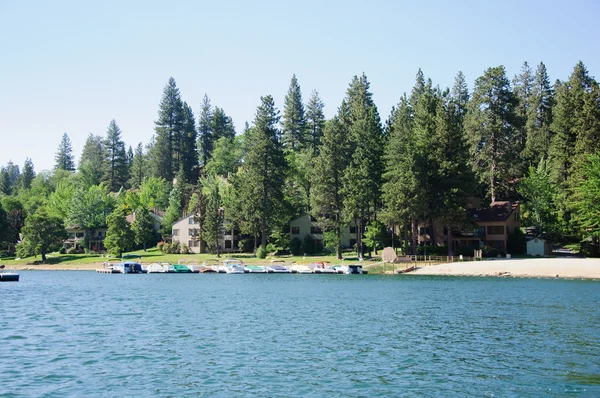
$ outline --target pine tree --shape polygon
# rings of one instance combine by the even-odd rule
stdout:
[[[31,188],[31,184],[36,175],[34,170],[34,166],[32,161],[30,158],[26,158],[20,180],[20,185],[21,189],[27,190]]]
[[[580,122],[581,111],[584,107],[585,95],[591,88],[592,80],[581,60],[575,67],[568,81],[555,85],[555,105],[552,111],[552,120],[551,129],[554,134],[550,145],[548,162],[550,175],[553,182],[561,186],[561,190],[566,189],[567,183],[571,176],[577,137],[576,127]]]
[[[180,158],[181,156],[180,149],[181,137],[183,130],[183,104],[175,80],[171,77],[168,82],[163,91],[163,95],[159,107],[159,114],[158,119],[155,123],[155,133],[156,135],[151,158],[153,171],[153,175],[171,182],[179,169]]]
[[[128,160],[124,142],[121,139],[121,132],[115,120],[112,120],[108,126],[106,138],[104,142],[105,160],[105,168],[102,181],[106,183],[110,192],[116,192],[127,185],[129,178],[129,173]]]
[[[216,253],[217,257],[220,257],[219,247],[219,243],[223,238],[224,232],[223,228],[224,224],[221,194],[220,193],[219,180],[215,177],[208,177],[204,183],[204,195],[206,199],[206,211],[204,221],[202,226],[203,230],[203,238],[211,252]]]
[[[425,81],[424,75],[420,67],[416,76],[416,81],[411,93],[410,100],[409,98],[409,103],[412,109],[416,109],[417,103],[419,98],[424,91],[426,82]]]
[[[106,249],[110,254],[121,257],[125,251],[131,248],[133,240],[133,236],[129,224],[126,219],[125,214],[121,208],[116,208],[107,218],[108,229],[104,241],[104,245]]]
[[[319,147],[321,143],[321,140],[324,134],[325,118],[323,110],[324,108],[324,104],[320,98],[317,91],[314,89],[306,107],[306,123],[305,136],[303,140],[306,147],[310,149],[313,154],[318,155]]]
[[[523,151],[526,145],[527,133],[527,129],[526,127],[531,108],[531,99],[533,91],[534,77],[533,71],[527,62],[524,62],[521,69],[521,73],[514,78],[513,83],[513,92],[517,102],[515,109],[515,126],[519,131],[519,152]]]
[[[183,128],[183,134],[181,138],[181,143],[180,147],[181,155],[181,161],[180,166],[184,172],[184,176],[186,183],[195,184],[198,177],[198,161],[197,138],[197,134],[194,115],[191,108],[184,101],[183,108],[183,117],[184,121]]]
[[[104,141],[102,137],[94,134],[89,134],[86,140],[79,163],[78,168],[79,173],[85,186],[99,185],[101,181],[106,169],[105,161],[106,162],[104,146]]]
[[[222,108],[215,107],[211,117],[211,128],[212,136],[211,140],[213,149],[217,141],[221,138],[233,139],[235,136],[235,129],[233,123],[232,118],[226,114]]]
[[[546,68],[544,64],[540,63],[536,71],[533,83],[530,99],[530,105],[525,126],[527,135],[525,148],[522,154],[522,159],[523,167],[527,169],[531,166],[538,165],[541,159],[548,159],[548,150],[552,136],[551,128],[552,120],[552,109],[554,101],[554,94],[548,77]]]
[[[513,194],[511,185],[516,173],[514,168],[518,154],[517,150],[520,137],[516,125],[514,108],[517,102],[513,94],[503,66],[487,68],[484,74],[476,80],[473,95],[465,121],[466,132],[469,142],[473,169],[480,182],[488,187],[490,200],[494,201],[500,196],[507,198]]]
[[[144,251],[146,251],[146,245],[152,242],[153,234],[153,221],[149,211],[144,207],[139,207],[135,212],[135,218],[133,222],[131,228],[133,233],[135,244],[143,246]]]
[[[175,222],[181,217],[182,210],[181,203],[181,193],[176,189],[178,188],[173,188],[170,193],[169,198],[169,205],[164,216],[161,224],[162,226],[162,232],[163,236],[170,236],[172,232],[172,227]]]
[[[277,127],[280,118],[272,97],[269,95],[261,98],[261,104],[257,109],[254,126],[250,131],[246,141],[247,151],[244,160],[241,189],[245,190],[244,195],[257,202],[256,213],[247,207],[242,209],[248,218],[258,217],[261,238],[261,247],[266,249],[267,237],[275,226],[281,213],[282,207],[283,188],[285,183],[286,164],[281,144],[279,140],[280,133]],[[242,195],[238,190],[237,194]]]
[[[205,94],[202,102],[198,125],[198,147],[200,150],[200,164],[205,167],[211,155],[213,148],[212,118],[212,108],[208,96]]]
[[[354,223],[357,227],[356,238],[359,258],[363,258],[362,233],[367,221],[376,215],[376,211],[379,206],[382,168],[382,129],[377,109],[372,100],[372,94],[369,90],[370,85],[364,73],[360,78],[355,76],[349,86],[346,98],[349,109],[349,129],[350,155],[349,163],[344,172],[343,182],[344,210],[344,218],[347,223]]]
[[[146,164],[146,160],[144,155],[142,143],[140,142],[136,147],[133,157],[130,172],[131,177],[130,178],[129,185],[133,188],[140,188],[144,180],[147,175]]]
[[[318,157],[315,162],[315,168],[312,174],[312,188],[310,197],[313,216],[317,218],[324,230],[333,232],[335,236],[335,247],[337,258],[342,259],[341,249],[341,229],[345,224],[343,218],[343,201],[342,188],[344,171],[348,164],[349,151],[348,133],[337,116],[326,123]]]
[[[10,176],[6,167],[2,167],[0,170],[0,194],[9,195],[12,193],[12,189],[10,181]]]
[[[291,150],[297,150],[304,145],[304,138],[306,125],[306,121],[301,91],[295,73],[292,77],[288,91],[285,97],[283,117],[282,118],[282,142],[285,148]]]
[[[72,151],[72,146],[71,141],[66,132],[63,135],[55,157],[55,170],[75,171],[75,166]]]

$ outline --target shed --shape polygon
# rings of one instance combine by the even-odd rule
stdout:
[[[551,242],[545,239],[538,237],[530,239],[526,242],[527,248],[527,255],[538,256],[544,256],[552,254],[552,246]]]

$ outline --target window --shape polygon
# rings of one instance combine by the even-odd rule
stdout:
[[[322,232],[321,228],[313,226],[312,228],[311,226],[311,234],[322,234]]]
[[[356,239],[350,239],[350,247],[352,247],[353,248],[356,244],[357,243]]]
[[[83,238],[84,236],[84,232],[76,232],[75,235],[76,238]]]
[[[503,235],[504,233],[504,226],[489,226],[488,225],[487,230],[488,235]]]
[[[356,234],[357,229],[356,226],[350,226],[350,233],[352,234]]]
[[[196,221],[194,217],[190,217],[189,220],[189,224],[191,225],[196,224]]]
[[[299,227],[291,227],[291,234],[294,235],[299,235],[300,231],[299,233]]]
[[[232,248],[232,244],[231,240],[225,240],[225,249],[230,249]]]
[[[314,239],[313,241],[313,245],[315,249],[315,250],[319,251],[323,250],[323,241],[318,239]]]
[[[173,229],[172,234],[174,236],[179,236],[179,229]]]
[[[195,247],[199,247],[199,241],[197,240],[189,240],[188,243],[188,247],[190,248]]]
[[[520,213],[516,212],[514,214],[514,220],[516,221],[520,221]]]
[[[199,235],[199,229],[197,228],[191,228],[189,229],[188,230],[188,236],[195,236]]]

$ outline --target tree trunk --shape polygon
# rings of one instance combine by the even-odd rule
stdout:
[[[46,254],[43,250],[40,254],[41,254],[42,262],[45,263],[46,261]]]
[[[417,234],[418,230],[417,225],[417,221],[418,220],[414,219],[411,222],[411,228],[412,250],[412,254],[416,256],[417,254]]]
[[[342,256],[341,237],[341,228],[338,226],[335,227],[336,241],[336,252],[337,258],[338,260],[342,260]]]
[[[448,252],[448,256],[452,256],[454,255],[453,246],[453,236],[452,231],[450,226],[447,226],[447,232]]]
[[[362,223],[360,219],[359,218],[357,224],[356,222],[357,230],[356,234],[357,248],[357,252],[358,258],[361,262],[364,258],[363,254],[362,239]]]

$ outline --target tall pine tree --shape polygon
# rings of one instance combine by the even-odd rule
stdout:
[[[127,184],[129,179],[129,165],[124,143],[121,138],[121,131],[113,118],[108,127],[107,134],[104,142],[105,158],[105,171],[102,179],[107,185],[110,192],[116,192],[123,188],[127,188]]]
[[[72,144],[70,139],[66,132],[64,133],[55,156],[55,165],[54,169],[58,170],[75,171],[75,165],[72,150]]]
[[[288,91],[285,97],[283,117],[282,118],[282,143],[286,149],[297,151],[304,143],[304,136],[306,125],[306,121],[301,91],[295,73],[292,77]]]

